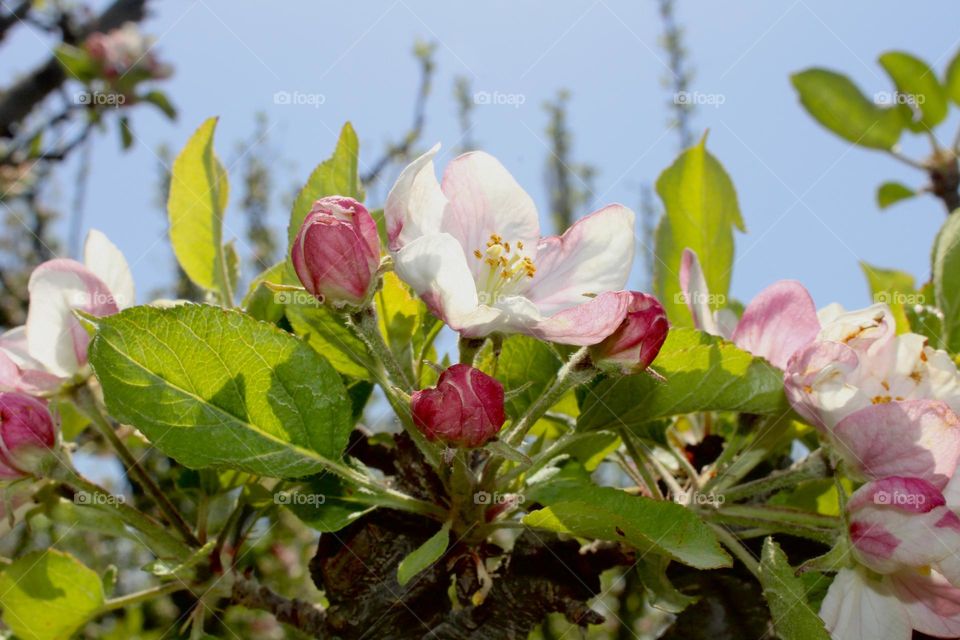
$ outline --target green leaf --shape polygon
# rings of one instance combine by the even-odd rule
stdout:
[[[358,379],[371,380],[368,366],[371,366],[365,344],[347,327],[341,314],[311,298],[306,298],[307,294],[299,295],[291,293],[291,300],[298,301],[286,304],[286,316],[296,334],[304,338],[308,345],[318,353],[325,357],[336,370],[343,374]]]
[[[414,577],[442,557],[449,543],[450,522],[446,522],[440,530],[407,556],[398,564],[397,577],[399,585],[403,587]]]
[[[669,564],[669,560],[662,556],[647,555],[641,558],[636,565],[636,569],[641,581],[651,597],[650,604],[660,610],[675,614],[679,613],[697,601],[696,597],[688,596],[677,590],[670,581],[666,574],[666,570]]]
[[[314,169],[305,185],[296,197],[292,210],[288,228],[288,247],[291,246],[314,201],[327,196],[338,195],[349,197],[362,201],[364,194],[358,172],[359,144],[357,136],[351,124],[347,121],[342,129],[333,155]]]
[[[105,599],[102,582],[98,575],[70,555],[53,549],[30,553],[16,560],[0,574],[0,605],[3,609],[3,621],[22,640],[67,640],[101,608]]]
[[[284,315],[285,306],[278,300],[283,300],[285,292],[278,292],[269,288],[265,283],[282,284],[284,280],[285,261],[280,261],[261,273],[251,282],[241,305],[246,312],[257,319],[272,323],[278,322]]]
[[[211,117],[198,128],[174,162],[171,173],[168,203],[168,212],[171,244],[181,266],[193,282],[206,290],[224,292],[229,291],[229,278],[227,261],[223,246],[223,220],[228,198],[228,182],[226,172],[214,153],[213,140],[217,119]]]
[[[882,210],[896,203],[916,196],[916,192],[910,188],[900,183],[889,181],[882,184],[878,187],[876,197],[878,207]]]
[[[950,215],[938,234],[934,247],[932,272],[936,304],[943,314],[943,341],[950,352],[955,354],[960,352],[960,216],[955,213]]]
[[[620,490],[606,487],[587,486],[559,491],[559,500],[542,509],[530,513],[523,518],[523,523],[529,526],[581,537],[628,543],[643,553],[651,552],[661,554],[679,562],[698,568],[707,569],[730,566],[731,559],[721,547],[712,531],[691,511],[676,503],[630,495]]]
[[[165,93],[158,90],[153,90],[140,97],[140,99],[153,105],[159,109],[168,119],[175,120],[177,115],[176,110]]]
[[[61,44],[55,49],[54,53],[58,61],[67,73],[70,76],[82,83],[86,84],[98,77],[100,71],[97,63],[93,61],[85,50],[71,45]]]
[[[955,104],[960,105],[960,52],[959,50],[947,67],[944,80],[944,91]]]
[[[880,107],[863,95],[857,86],[846,76],[822,68],[811,68],[791,76],[791,81],[798,93],[802,104],[811,116],[823,126],[845,139],[863,147],[888,150],[898,142],[904,122],[896,107],[886,108]]]
[[[102,386],[109,412],[118,420],[138,427],[157,448],[189,468],[220,467],[280,478],[298,477],[320,472],[341,457],[351,431],[350,402],[338,374],[322,357],[291,335],[239,312],[205,305],[187,304],[171,308],[137,307],[97,320],[98,330],[90,345],[90,361]]]
[[[375,508],[378,503],[376,497],[329,474],[325,474],[314,478],[301,487],[284,494],[278,501],[287,506],[303,522],[319,532],[333,532],[338,531]]]
[[[526,336],[514,335],[504,340],[496,373],[497,378],[508,392],[517,391],[508,396],[505,407],[508,415],[517,417],[544,392],[555,376],[563,363],[550,346],[538,340]]]
[[[811,608],[806,599],[806,590],[801,580],[796,577],[783,552],[772,538],[768,537],[764,542],[761,557],[759,578],[772,615],[772,620],[778,636],[784,640],[830,640],[830,637],[816,611]]]
[[[129,120],[126,116],[119,118],[119,130],[121,138],[121,145],[124,150],[129,149],[132,145],[134,139]]]
[[[903,114],[903,120],[912,131],[922,132],[930,130],[945,119],[948,111],[947,97],[934,71],[922,60],[906,52],[891,51],[881,55],[878,60],[880,64],[894,82],[898,93],[898,106]]]
[[[656,189],[665,206],[665,213],[657,229],[656,242],[655,292],[666,308],[671,323],[675,326],[692,326],[692,319],[681,293],[679,278],[682,252],[688,247],[698,254],[710,292],[722,301],[728,292],[733,262],[734,248],[733,227],[745,231],[734,187],[729,176],[715,157],[706,150],[706,135],[698,144],[685,151],[657,178]]]
[[[653,368],[666,378],[666,382],[657,381],[646,373],[602,379],[585,396],[578,422],[578,429],[627,428],[641,432],[642,424],[658,418],[700,411],[737,411],[761,414],[783,412],[787,408],[783,390],[783,373],[762,359],[751,355],[725,340],[691,329],[671,329]]]
[[[426,307],[399,278],[394,272],[387,272],[382,279],[383,287],[374,295],[380,330],[391,350],[411,380],[414,372],[412,368],[415,352],[422,342],[415,340],[422,321],[428,314]]]
[[[861,260],[860,265],[866,277],[872,298],[874,303],[886,303],[890,308],[896,320],[897,330],[899,334],[910,330],[910,324],[905,311],[906,306],[912,306],[923,302],[922,296],[916,292],[914,278],[909,274],[899,271],[874,267]]]

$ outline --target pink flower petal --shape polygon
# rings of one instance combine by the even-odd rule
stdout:
[[[707,285],[697,254],[687,247],[683,252],[682,256],[679,276],[681,289],[687,306],[692,315],[694,327],[709,334],[725,337],[730,335],[724,335],[713,314],[711,305],[712,297]]]
[[[531,332],[534,336],[547,341],[580,346],[597,344],[613,333],[620,325],[626,315],[632,296],[629,291],[603,293],[585,303],[560,312],[539,322]]]
[[[838,640],[910,640],[912,634],[905,607],[897,600],[887,579],[875,580],[856,569],[840,569],[821,604],[820,615],[832,637]]]
[[[943,489],[960,464],[960,419],[944,402],[932,400],[909,400],[871,405],[859,410],[844,418],[831,432],[839,452],[862,477],[877,479],[887,476],[910,476],[927,480],[939,489]]]
[[[798,282],[790,280],[777,282],[765,289],[752,300],[744,312],[732,337],[733,342],[739,347],[755,355],[763,357],[779,369],[785,369],[789,359],[794,353],[814,340],[821,329],[813,300],[805,288]]]
[[[897,597],[905,607],[912,628],[923,633],[936,637],[960,637],[960,588],[954,587],[942,575],[935,571],[905,571],[890,576],[890,582]]]

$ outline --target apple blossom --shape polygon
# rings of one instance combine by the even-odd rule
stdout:
[[[621,205],[610,205],[579,220],[561,236],[540,237],[538,214],[531,198],[496,159],[482,151],[460,155],[447,166],[440,184],[434,173],[433,159],[439,148],[439,144],[405,168],[388,195],[385,208],[389,246],[397,274],[412,287],[434,313],[466,338],[480,338],[496,332],[527,334],[547,341],[584,346],[598,343],[615,331],[625,316],[632,295],[621,290],[627,281],[634,255],[634,213]]]
[[[10,390],[33,394],[43,394],[54,390],[85,367],[89,336],[72,312],[77,309],[96,316],[110,315],[132,304],[134,300],[134,286],[128,265],[121,252],[100,231],[92,230],[87,237],[84,249],[84,264],[68,259],[54,259],[39,265],[31,275],[28,286],[30,301],[26,324],[8,331],[0,337],[0,390]]]
[[[0,479],[16,479],[30,475],[36,468],[36,455],[52,448],[56,441],[56,432],[52,418],[44,403],[30,396],[24,394],[4,392],[0,394]]]
[[[647,293],[631,292],[631,297],[626,316],[618,329],[600,343],[590,348],[590,355],[593,361],[600,365],[609,364],[614,365],[628,372],[637,372],[646,369],[657,356],[667,336],[669,325],[664,309],[657,299]]]
[[[151,50],[155,39],[143,35],[135,22],[127,22],[120,28],[112,30],[107,33],[96,32],[87,37],[83,45],[92,59],[100,65],[106,78],[117,79],[134,70],[142,70],[153,78],[163,78],[169,76],[171,72],[170,67],[158,61]]]
[[[454,447],[475,448],[483,445],[497,434],[505,420],[503,387],[497,380],[474,368],[464,364],[455,364],[441,373],[436,387],[414,392],[411,398],[411,408],[415,424],[430,440],[437,440]]]
[[[684,299],[693,317],[695,327],[707,333],[730,339],[739,347],[753,354],[764,358],[779,369],[784,369],[791,355],[815,338],[820,325],[813,301],[806,289],[798,282],[790,280],[779,281],[760,292],[746,308],[739,322],[729,308],[712,312],[710,302],[712,298],[696,253],[685,248],[681,262],[680,281]]]
[[[376,283],[376,275],[380,262],[380,243],[375,221],[363,205],[352,198],[333,196],[316,201],[303,223],[291,249],[291,259],[300,281],[312,295],[335,306],[359,306],[367,299]]]

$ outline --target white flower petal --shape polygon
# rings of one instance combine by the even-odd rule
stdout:
[[[93,229],[88,232],[84,247],[84,265],[105,283],[115,298],[118,308],[122,309],[135,305],[135,290],[134,281],[128,263],[120,250],[100,231]]]
[[[681,288],[686,304],[692,315],[694,327],[708,334],[730,338],[730,334],[723,334],[715,316],[712,311],[710,302],[712,298],[706,282],[704,274],[697,255],[693,250],[687,248],[683,251],[679,276]]]
[[[484,152],[470,152],[457,157],[447,166],[442,179],[442,190],[448,201],[443,217],[441,230],[457,238],[467,255],[476,250],[485,251],[490,235],[495,234],[515,246],[518,241],[524,244],[524,254],[531,257],[539,238],[539,220],[534,202],[499,161]],[[479,260],[471,263],[472,270],[477,274],[486,266]]]
[[[603,208],[579,220],[562,235],[542,239],[538,245],[535,263],[537,270],[535,277],[529,282],[528,295],[544,315],[550,316],[589,301],[587,294],[596,295],[609,291],[620,290],[625,286],[633,263],[635,245],[634,224],[635,214],[625,206],[614,204]]]
[[[894,595],[887,580],[875,581],[852,569],[841,569],[833,581],[821,606],[820,615],[834,640],[910,640],[912,633],[905,608]]]
[[[384,209],[390,249],[396,251],[419,237],[440,232],[440,227],[446,201],[436,177],[433,160],[440,148],[439,142],[427,152],[416,159],[403,170],[388,195]]]

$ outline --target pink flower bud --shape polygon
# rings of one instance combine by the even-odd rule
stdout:
[[[649,294],[638,292],[630,292],[631,299],[624,320],[615,332],[598,344],[590,347],[590,354],[595,363],[616,365],[626,372],[638,372],[646,369],[657,356],[667,336],[669,325],[664,309],[657,299]]]
[[[28,476],[36,467],[37,453],[44,453],[54,447],[56,439],[55,427],[51,416],[44,403],[32,397],[16,393],[0,393],[0,478],[13,479]]]
[[[439,440],[453,447],[475,448],[483,445],[497,434],[505,420],[503,387],[497,380],[465,364],[455,364],[442,372],[435,388],[416,391],[411,397],[411,408],[416,426],[432,441]]]
[[[375,275],[380,265],[380,244],[376,223],[362,204],[351,198],[332,196],[316,201],[305,220],[293,245],[291,257],[296,272],[304,287],[317,298],[339,307],[346,305],[358,306],[365,301],[375,282]]]

